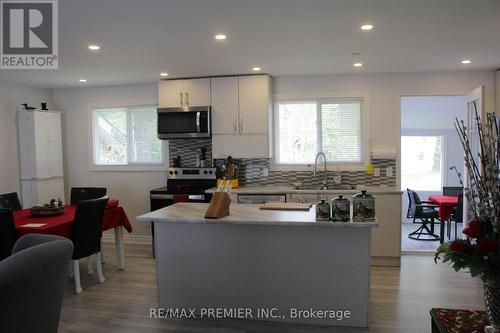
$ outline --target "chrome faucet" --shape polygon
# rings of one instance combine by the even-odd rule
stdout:
[[[313,176],[315,177],[317,176],[317,172],[318,158],[321,156],[323,156],[324,162],[324,180],[323,180],[321,189],[323,190],[327,190],[328,189],[327,178],[327,162],[325,154],[323,152],[319,152],[316,156],[315,161]]]

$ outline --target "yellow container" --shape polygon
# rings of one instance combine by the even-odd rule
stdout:
[[[232,183],[231,184],[231,188],[238,188],[239,186],[239,180],[237,179],[228,180]],[[221,183],[222,182],[226,182],[227,180],[221,179],[217,179],[217,186],[218,188]]]

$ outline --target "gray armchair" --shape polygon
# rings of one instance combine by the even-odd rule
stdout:
[[[12,256],[0,261],[0,331],[4,333],[57,332],[64,291],[67,280],[69,265],[73,250],[72,242],[62,237],[47,235],[28,234],[18,239],[14,247]]]

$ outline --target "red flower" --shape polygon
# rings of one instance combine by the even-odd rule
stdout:
[[[480,239],[475,249],[475,251],[480,253],[485,252],[489,252],[498,250],[500,248],[497,239]]]
[[[467,250],[467,248],[466,244],[457,241],[453,241],[450,245],[449,247],[451,251],[464,252],[468,251]]]
[[[481,236],[481,223],[475,220],[470,220],[472,221],[469,221],[468,225],[463,231],[463,233],[472,238],[477,238]]]

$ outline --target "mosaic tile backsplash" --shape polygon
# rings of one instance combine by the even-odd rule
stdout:
[[[212,158],[212,148],[211,139],[209,138],[207,139],[175,139],[169,140],[169,158],[170,162],[169,165],[172,166],[173,164],[173,159],[180,155],[181,159],[181,165],[184,167],[195,167],[201,148],[206,148],[206,159],[211,162]]]
[[[323,176],[322,172],[314,178],[311,171],[270,171],[270,159],[262,158],[258,159],[238,159],[240,166],[239,179],[240,185],[276,185],[289,186],[294,182],[299,181],[303,181],[305,187],[320,187],[323,180]],[[380,176],[369,175],[364,171],[341,171],[342,185],[349,185],[384,186],[396,187],[396,160],[392,159],[375,159],[371,162],[376,168],[380,168]],[[201,148],[207,148],[206,156],[207,160],[212,161],[212,152],[211,139],[176,139],[174,140],[169,140],[169,151],[170,165],[173,165],[173,158],[181,155],[181,162],[183,167],[192,167],[196,165],[197,159]],[[334,184],[333,177],[336,171],[327,171],[327,179],[329,186]],[[392,167],[392,176],[387,177],[386,170],[388,166]],[[264,176],[264,169],[268,169],[268,175]],[[320,165],[320,170],[322,169],[322,165]]]
[[[239,159],[240,163],[240,185],[277,185],[290,186],[293,182],[300,181],[304,181],[304,187],[320,187],[324,178],[322,172],[314,178],[311,171],[269,171],[268,176],[264,176],[264,169],[269,170],[270,164],[270,159]],[[371,162],[376,168],[380,168],[380,176],[369,175],[364,171],[340,171],[343,185],[353,185],[380,186],[385,186],[396,187],[396,160],[390,159],[375,159]],[[334,185],[333,177],[336,171],[327,171],[327,180],[329,185]],[[386,171],[386,167],[392,167],[393,172],[391,176],[387,178]]]

